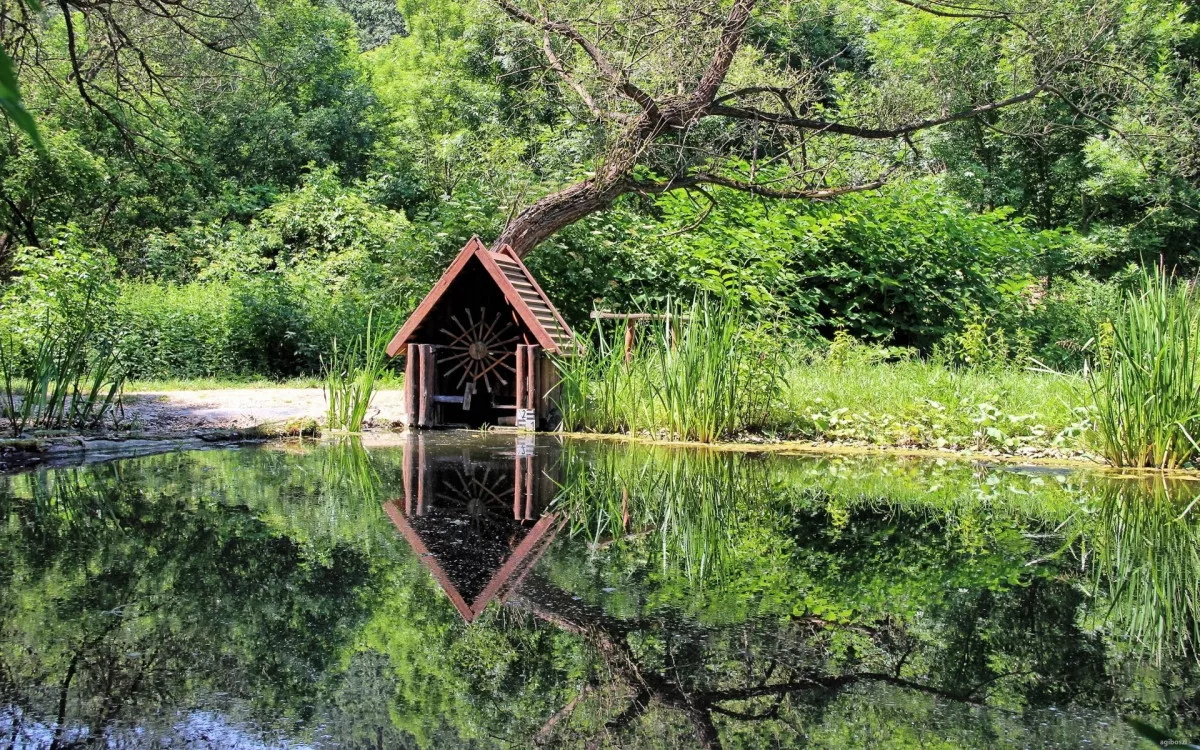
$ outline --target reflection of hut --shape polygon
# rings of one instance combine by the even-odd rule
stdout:
[[[533,429],[551,427],[550,395],[557,383],[556,370],[545,354],[563,354],[573,346],[573,334],[518,256],[507,246],[494,253],[473,237],[388,345],[388,356],[406,353],[405,422],[411,426],[510,424]]]
[[[543,512],[558,488],[548,474],[546,452],[534,452],[532,436],[519,437],[504,450],[464,451],[460,445],[441,446],[419,435],[410,437],[404,448],[404,498],[385,503],[385,511],[466,621],[473,621],[494,599],[502,602],[517,589],[552,541],[564,521],[558,514]]]

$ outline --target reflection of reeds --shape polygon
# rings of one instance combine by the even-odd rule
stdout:
[[[323,453],[322,475],[326,494],[340,495],[340,502],[356,507],[378,505],[380,501],[381,481],[369,454],[363,446],[360,439],[354,436],[347,436],[326,442]]]
[[[693,580],[722,576],[729,561],[728,553],[738,525],[736,513],[737,501],[753,491],[757,476],[739,466],[738,456],[721,452],[665,450],[599,450],[582,458],[569,447],[563,456],[563,483],[557,506],[569,517],[571,534],[584,536],[595,547],[636,539],[659,550],[664,570],[677,566]]]
[[[1098,588],[1106,593],[1110,605],[1106,620],[1117,635],[1125,635],[1159,663],[1166,657],[1187,655],[1200,659],[1200,509],[1198,488],[1187,482],[1173,485],[1160,477],[1144,481],[1108,482],[1101,486],[1098,511],[1084,534],[1095,560],[1094,569]]]

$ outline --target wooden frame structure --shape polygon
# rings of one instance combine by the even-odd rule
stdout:
[[[569,355],[575,348],[574,334],[519,257],[507,246],[493,253],[475,236],[464,247],[386,348],[389,356],[407,355],[403,420],[408,426],[426,428],[448,425],[510,425],[530,429],[556,428],[552,396],[558,385],[557,370],[546,354]]]

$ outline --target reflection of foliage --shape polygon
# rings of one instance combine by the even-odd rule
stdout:
[[[1113,705],[1185,735],[1200,722],[1187,688],[1196,668],[1168,641],[1155,665],[1128,664],[1131,615],[1154,617],[1163,603],[1146,595],[1154,579],[1185,601],[1194,578],[1186,552],[1190,525],[1172,526],[1182,503],[1133,502],[1142,485],[952,464],[855,458],[790,458],[572,442],[562,451],[559,510],[571,514],[574,533],[561,535],[505,606],[493,606],[468,626],[415,556],[405,554],[379,504],[402,495],[401,451],[345,442],[160,456],[86,468],[0,478],[0,661],[0,702],[53,727],[63,682],[70,672],[64,741],[85,727],[113,732],[153,727],[164,706],[203,706],[225,718],[309,743],[353,748],[530,746],[749,747],[789,746],[805,736],[813,747],[989,747],[1132,743],[1128,728],[1111,721]],[[474,434],[462,459],[474,469],[513,458]],[[1093,576],[1103,597],[1088,596]]]
[[[335,665],[339,648],[364,613],[363,587],[371,578],[370,562],[358,551],[344,544],[315,545],[301,542],[270,528],[244,507],[216,502],[202,492],[188,491],[187,474],[205,468],[183,458],[18,476],[0,485],[0,501],[5,517],[2,566],[6,585],[0,595],[5,620],[2,651],[7,699],[64,727],[64,721],[103,729],[137,705],[144,712],[157,703],[182,701],[197,691],[221,691],[277,716],[307,715],[317,687],[312,678]],[[157,468],[173,469],[172,481],[161,482]],[[53,708],[62,699],[71,710]]]
[[[1103,614],[1112,630],[1132,641],[1134,648],[1148,652],[1159,664],[1167,655],[1186,654],[1200,662],[1200,517],[1197,512],[1197,490],[1190,482],[1171,483],[1159,477],[1140,481],[1120,481],[1099,484],[1099,500],[1094,517],[1095,532],[1084,537],[1091,542],[1096,582],[1107,594],[1111,609]]]

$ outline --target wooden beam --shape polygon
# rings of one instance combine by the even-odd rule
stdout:
[[[404,391],[404,421],[407,427],[417,426],[419,417],[419,398],[420,388],[419,365],[419,350],[417,344],[408,344],[407,349],[407,356]]]
[[[436,355],[431,345],[419,345],[420,355],[420,381],[421,385],[419,403],[419,426],[423,428],[434,427],[436,422],[436,405],[434,399],[436,392]]]
[[[691,315],[643,313],[617,313],[605,311],[593,310],[590,315],[591,319],[596,320],[615,320],[638,321],[671,320],[691,320]]]

